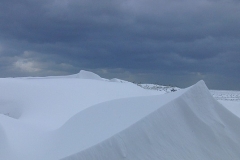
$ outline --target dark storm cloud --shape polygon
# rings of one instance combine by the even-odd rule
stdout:
[[[201,79],[205,80],[207,84],[211,88],[240,89],[240,84],[235,84],[239,80],[240,58],[240,2],[235,0],[204,0],[200,1],[184,0],[147,0],[104,0],[100,1],[92,0],[25,0],[21,1],[11,0],[0,0],[0,61],[1,77],[10,76],[37,76],[67,74],[71,74],[81,69],[91,70],[107,77],[115,76],[133,81],[137,81],[178,85],[184,87],[188,86]]]

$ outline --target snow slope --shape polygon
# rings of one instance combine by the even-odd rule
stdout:
[[[223,90],[211,90],[211,93],[215,99],[216,99],[222,104],[229,110],[233,113],[239,117],[240,117],[240,91],[233,91],[227,90],[229,91]]]
[[[123,159],[130,160],[189,160],[198,160],[202,159],[209,160],[216,159],[220,160],[233,159],[240,159],[240,119],[235,115],[224,107],[212,97],[203,81],[201,81],[191,87],[171,93],[165,94],[161,92],[150,90],[146,90],[130,83],[116,79],[110,80],[105,79],[93,73],[82,70],[79,74],[69,76],[37,78],[0,78],[0,159],[16,160],[55,160],[59,159],[72,160],[119,160]]]
[[[129,124],[127,128],[107,139],[87,149],[65,158],[66,160],[69,159],[109,160],[114,159],[114,160],[127,159],[131,160],[135,159],[140,160],[157,160],[161,159],[176,160],[182,159],[186,160],[219,159],[217,160],[235,159],[239,159],[240,155],[239,151],[240,147],[240,127],[239,129],[240,120],[234,115],[226,109],[214,99],[213,99],[208,90],[203,82],[199,82],[199,83],[180,94],[169,102],[163,105],[160,102],[154,101],[151,106],[144,104],[153,109],[151,113],[147,113],[144,117],[141,117],[136,123]],[[170,94],[162,96],[161,98],[166,97],[170,96]],[[156,96],[155,99],[160,98]]]

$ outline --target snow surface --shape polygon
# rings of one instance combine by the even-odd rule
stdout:
[[[209,160],[216,159],[220,160],[233,159],[240,159],[240,119],[212,97],[203,80],[188,88],[166,94],[152,90],[146,90],[132,83],[117,79],[107,80],[93,73],[85,71],[81,71],[80,73],[68,76],[29,78],[31,77],[19,78],[0,78],[0,159],[15,160],[55,160],[59,159],[72,160],[167,160]]]
[[[212,90],[210,91],[214,98],[218,100],[225,101],[233,101],[238,102],[236,101],[240,102],[240,91],[223,90],[222,90]]]

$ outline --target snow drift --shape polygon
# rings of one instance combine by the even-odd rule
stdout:
[[[84,79],[89,79],[102,80],[102,78],[98,75],[94,73],[87,71],[81,70],[76,76],[76,77]]]
[[[0,79],[0,126],[0,159],[18,160],[35,159],[56,160],[54,159],[75,160],[119,160],[123,159],[130,160],[181,160],[200,160],[204,159],[209,160],[216,159],[220,160],[233,159],[240,159],[240,121],[238,117],[225,108],[212,97],[203,81],[201,81],[191,87],[173,93],[163,94],[161,92],[145,90],[131,83],[118,83],[122,80],[109,81],[93,73],[82,71],[78,74],[64,77],[32,78],[28,78]]]
[[[66,159],[76,159],[103,160],[110,159],[118,160],[123,159],[154,160],[165,159],[172,160],[187,159],[191,160],[214,159],[224,160],[229,159],[240,159],[239,149],[240,151],[240,130],[239,126],[240,122],[238,118],[227,110],[212,98],[205,85],[202,81],[188,89],[182,94],[168,103],[160,107],[156,102],[154,105],[156,110],[132,124],[125,129],[100,143],[80,152],[65,158]],[[145,107],[153,107],[145,104]]]

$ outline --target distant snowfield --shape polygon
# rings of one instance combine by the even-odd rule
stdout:
[[[240,118],[240,91],[234,91],[218,90],[212,90],[210,91],[214,98],[217,100],[229,110]]]
[[[228,99],[217,99],[216,97],[226,97],[226,91],[224,96],[222,92],[214,91],[209,92],[203,80],[188,88],[172,92],[149,90],[144,89],[132,83],[118,79],[108,80],[88,71],[81,71],[80,73],[68,76],[48,77],[4,78],[0,79],[0,159],[13,160],[55,160],[59,159],[72,160],[178,160],[209,160],[216,159],[220,160],[233,159],[240,159],[240,112],[239,108],[240,101],[236,100],[232,101]],[[240,92],[234,93],[234,96]]]

